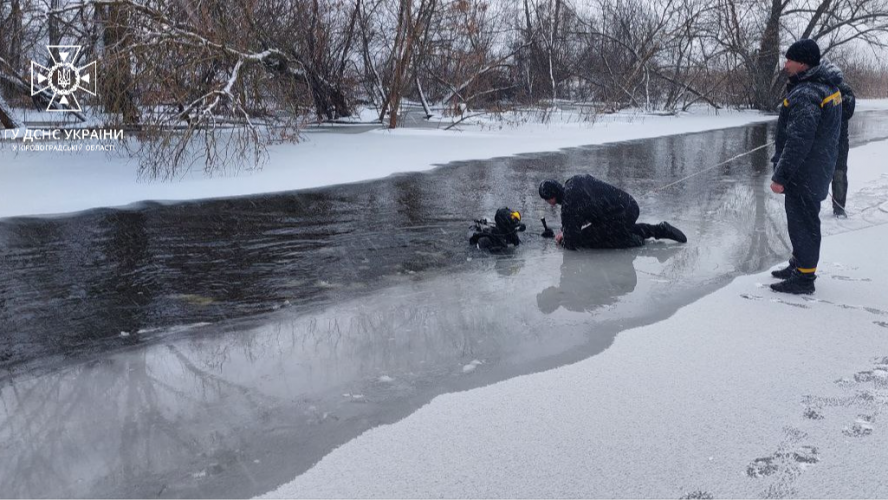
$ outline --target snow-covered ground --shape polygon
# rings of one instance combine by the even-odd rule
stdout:
[[[268,162],[258,171],[208,177],[199,169],[176,182],[137,182],[136,161],[100,152],[61,153],[11,151],[21,140],[0,142],[0,217],[67,213],[91,208],[122,206],[145,200],[167,201],[222,197],[285,191],[369,180],[401,172],[424,171],[449,162],[555,150],[563,148],[732,127],[775,118],[758,112],[716,111],[705,108],[677,116],[666,116],[625,113],[598,116],[595,121],[586,121],[576,112],[555,112],[545,124],[532,122],[533,116],[519,117],[502,122],[477,118],[450,130],[428,128],[380,129],[354,134],[325,129],[305,132],[302,143],[271,146]]]
[[[843,232],[825,238],[816,295],[809,297],[777,295],[765,287],[773,281],[767,273],[739,278],[719,291],[684,308],[665,321],[620,333],[612,346],[603,353],[578,363],[460,393],[442,395],[397,424],[374,428],[332,452],[310,470],[266,497],[552,497],[709,498],[731,497],[888,498],[885,470],[888,452],[888,262],[880,255],[888,234],[888,180],[884,160],[888,153],[888,140],[851,150],[849,219],[837,221],[823,211],[825,227]]]
[[[888,110],[888,99],[858,99],[856,103],[856,110],[860,111],[883,110]]]

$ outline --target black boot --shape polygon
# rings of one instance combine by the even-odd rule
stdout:
[[[794,294],[813,294],[815,290],[814,282],[817,276],[813,273],[802,273],[795,270],[792,275],[787,279],[781,282],[770,285],[771,289],[776,292]]]
[[[664,221],[656,225],[657,230],[656,239],[668,239],[683,243],[687,243],[687,238],[684,233],[667,222]]]
[[[845,211],[844,208],[836,206],[833,211],[836,218],[847,219],[847,216]]]
[[[784,280],[790,278],[795,271],[797,267],[795,263],[791,260],[788,265],[784,268],[777,270],[771,272],[772,276],[779,279]]]

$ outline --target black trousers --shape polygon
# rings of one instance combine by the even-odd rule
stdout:
[[[634,201],[620,217],[604,220],[581,229],[580,241],[577,247],[599,249],[629,248],[642,246],[646,238],[658,237],[662,231],[655,225],[640,223],[636,223],[639,216],[639,207]]]
[[[844,209],[846,204],[848,184],[847,177],[849,145],[847,141],[842,142],[840,141],[838,158],[832,184],[833,209]]]
[[[793,258],[796,266],[801,269],[816,269],[819,260],[821,241],[821,231],[819,214],[821,206],[821,201],[805,194],[793,194],[788,192],[785,196],[785,203],[788,231],[792,246]]]

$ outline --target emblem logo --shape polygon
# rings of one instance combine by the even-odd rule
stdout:
[[[97,73],[95,61],[81,67],[75,66],[83,46],[71,45],[52,45],[47,47],[53,65],[49,68],[31,61],[31,97],[48,90],[52,92],[53,96],[47,107],[48,112],[63,112],[82,111],[76,97],[75,93],[81,90],[91,95],[96,95],[97,89]]]

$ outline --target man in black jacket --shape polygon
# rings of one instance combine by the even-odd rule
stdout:
[[[787,95],[780,113],[776,138],[776,153],[772,160],[775,167],[771,187],[773,192],[784,195],[788,229],[793,251],[788,267],[771,273],[784,281],[770,285],[777,292],[800,294],[813,294],[821,242],[821,234],[819,214],[821,203],[827,196],[836,165],[842,116],[842,98],[838,87],[843,78],[838,68],[827,62],[821,63],[819,47],[812,39],[802,39],[792,45],[787,52],[785,68],[788,75]]]
[[[832,182],[833,210],[835,217],[846,218],[845,206],[848,186],[847,175],[849,146],[848,127],[848,122],[854,113],[856,104],[855,96],[852,89],[846,82],[842,82],[838,87],[842,97],[842,121],[839,142],[838,160],[837,160],[835,172]]]
[[[646,238],[669,239],[684,243],[688,240],[680,230],[665,222],[656,225],[635,223],[639,216],[639,206],[632,196],[616,187],[587,174],[574,176],[567,180],[564,186],[553,180],[543,181],[539,187],[539,195],[551,205],[561,204],[562,232],[556,235],[556,242],[571,250],[582,248],[629,248],[643,245]]]

